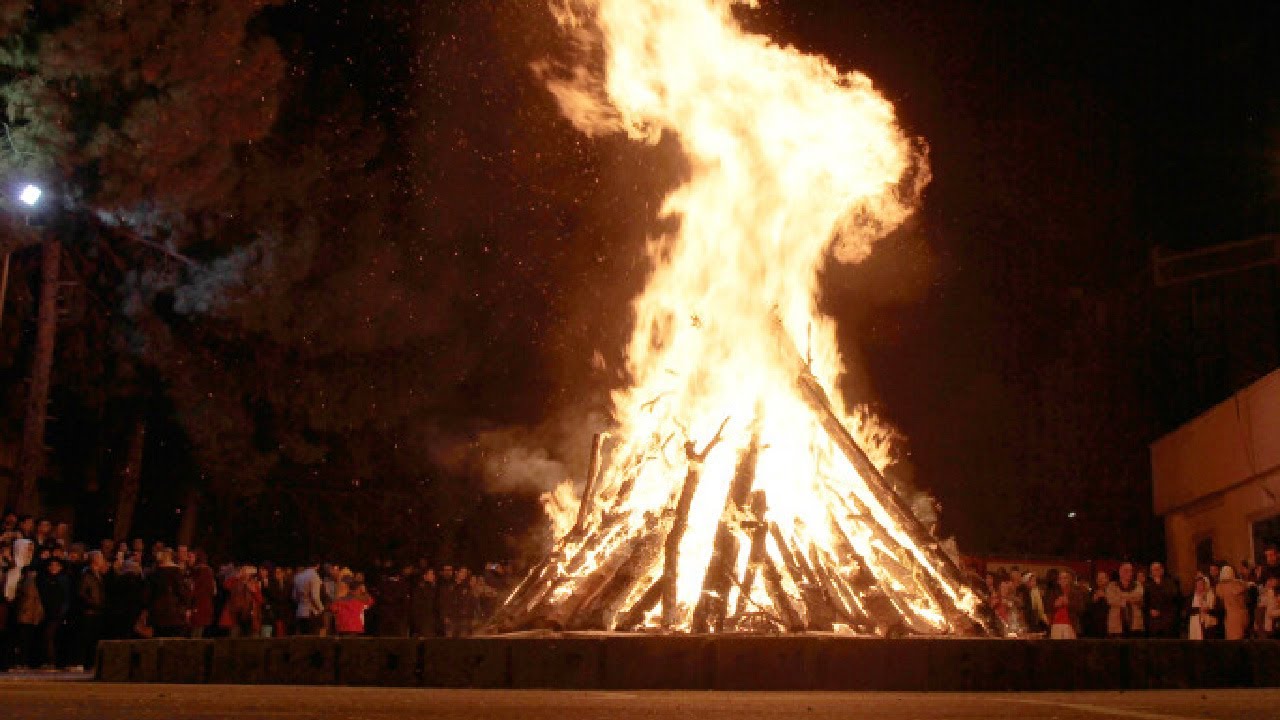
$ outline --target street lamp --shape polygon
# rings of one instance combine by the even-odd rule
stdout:
[[[38,186],[33,184],[26,184],[19,193],[18,198],[23,204],[30,208],[34,208],[38,203],[44,191]]]
[[[31,211],[35,210],[44,192],[41,187],[33,183],[26,183],[20,189],[17,196],[19,202]],[[7,292],[11,253],[5,253],[0,271],[0,321],[2,321]],[[28,224],[32,224],[32,217],[28,213],[27,218]]]

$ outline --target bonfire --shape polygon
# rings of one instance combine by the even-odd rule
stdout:
[[[843,369],[833,320],[818,311],[818,276],[824,262],[856,263],[912,213],[929,178],[924,147],[900,129],[893,108],[866,76],[744,30],[735,14],[755,4],[738,0],[557,0],[551,7],[582,63],[537,67],[568,119],[589,136],[623,132],[641,143],[674,137],[688,160],[688,178],[668,195],[658,219],[675,230],[650,239],[651,277],[634,304],[634,331],[626,352],[631,383],[612,397],[616,429],[594,445],[592,467],[575,509],[561,509],[561,534],[550,554],[515,588],[497,615],[497,629],[638,630],[681,632],[795,632],[819,630],[865,634],[986,634],[981,602],[958,567],[881,474],[890,457],[872,416],[846,406],[837,384]]]

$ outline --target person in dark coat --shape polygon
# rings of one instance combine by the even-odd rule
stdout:
[[[452,603],[446,623],[449,627],[448,637],[467,637],[472,635],[476,611],[476,599],[473,592],[470,570],[465,567],[460,567],[455,574],[452,594]]]
[[[82,659],[79,665],[91,667],[95,664],[97,646],[103,634],[106,608],[106,595],[104,575],[108,566],[101,552],[95,550],[88,553],[88,562],[81,574],[78,590],[79,607],[80,611],[79,640]]]
[[[127,553],[119,550],[111,572],[105,577],[106,605],[106,629],[107,637],[113,639],[128,639],[132,637],[135,625],[145,608],[145,585],[139,564],[132,559],[126,557]]]
[[[433,569],[428,568],[423,571],[420,579],[413,592],[411,616],[411,632],[414,637],[435,637],[441,634],[440,619],[438,608],[438,582]]]
[[[447,637],[455,637],[454,628],[457,612],[457,604],[458,588],[453,567],[449,565],[444,565],[441,570],[437,595],[437,613],[440,619],[440,625],[441,635]]]
[[[1094,586],[1089,596],[1083,618],[1083,627],[1086,637],[1095,638],[1106,638],[1108,634],[1107,626],[1110,609],[1105,590],[1110,583],[1110,576],[1105,572],[1100,571],[1096,574]]]
[[[408,637],[410,633],[410,616],[412,600],[409,575],[413,570],[412,565],[400,571],[391,571],[379,580],[375,597],[379,609],[378,616],[378,635],[384,637]]]
[[[38,588],[41,604],[44,610],[43,623],[41,627],[44,653],[44,667],[51,669],[60,663],[65,632],[63,628],[67,620],[71,602],[71,596],[69,582],[63,571],[63,561],[56,557],[51,557],[47,562],[38,580]]]
[[[216,619],[214,609],[217,592],[217,581],[213,570],[208,563],[207,555],[200,549],[190,555],[195,560],[188,573],[191,589],[191,611],[189,623],[192,637],[200,638],[206,635]]]
[[[1182,597],[1176,580],[1168,576],[1162,563],[1156,561],[1150,565],[1150,571],[1144,590],[1144,610],[1147,615],[1148,634],[1152,637],[1161,638],[1177,638],[1181,630],[1180,620],[1182,607]]]
[[[180,637],[186,633],[190,603],[190,592],[183,570],[173,562],[171,550],[161,549],[156,552],[157,566],[147,581],[146,604],[148,616],[148,624],[154,629],[155,637]]]

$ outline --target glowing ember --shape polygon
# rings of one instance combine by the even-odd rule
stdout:
[[[580,509],[561,495],[547,499],[557,529],[565,531],[554,554],[511,595],[498,621],[507,628],[546,625],[573,628],[627,629],[657,627],[682,631],[841,628],[863,631],[960,632],[974,630],[977,601],[951,562],[878,474],[886,460],[870,418],[849,419],[836,387],[842,368],[832,321],[816,310],[818,270],[831,252],[844,263],[862,260],[873,242],[908,217],[928,177],[924,154],[897,127],[893,109],[862,74],[838,72],[825,60],[744,32],[731,14],[735,0],[557,0],[552,11],[585,56],[605,58],[604,70],[540,68],[570,121],[590,135],[620,131],[652,143],[665,133],[675,135],[687,157],[691,177],[667,197],[662,216],[678,221],[679,231],[650,241],[653,275],[635,305],[635,328],[627,356],[633,385],[613,396],[618,438]]]

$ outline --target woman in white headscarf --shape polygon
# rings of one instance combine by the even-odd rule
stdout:
[[[1236,577],[1235,569],[1228,565],[1224,565],[1221,570],[1218,583],[1215,589],[1215,593],[1221,600],[1225,611],[1224,624],[1224,631],[1226,640],[1239,640],[1244,638],[1250,623],[1250,618],[1246,603],[1247,597],[1247,584]]]
[[[1203,575],[1196,575],[1195,586],[1190,600],[1189,613],[1188,638],[1192,640],[1203,640],[1215,637],[1219,621],[1215,613],[1216,597],[1207,577]]]
[[[4,596],[10,603],[14,601],[24,568],[31,564],[34,557],[34,544],[32,540],[19,538],[13,542],[13,565],[8,571],[3,579],[3,590]]]

